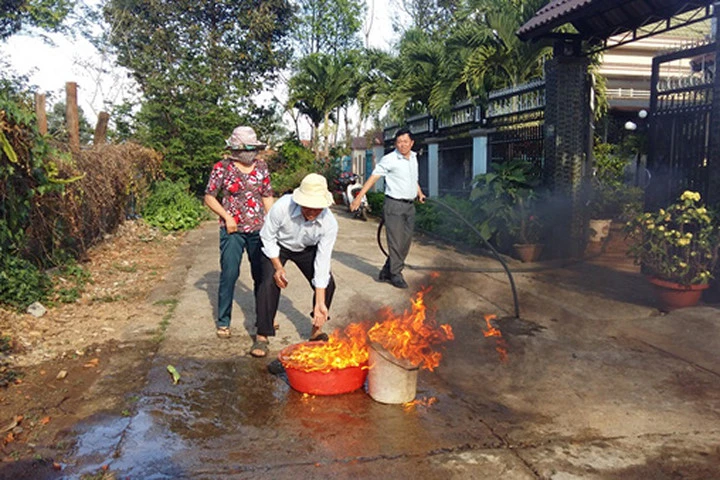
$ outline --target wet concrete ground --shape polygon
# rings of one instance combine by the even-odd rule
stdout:
[[[537,479],[720,479],[720,365],[716,356],[720,342],[720,309],[707,305],[660,315],[642,278],[625,262],[606,255],[592,262],[534,268],[511,261],[520,302],[520,318],[515,318],[510,286],[496,261],[422,241],[413,244],[405,274],[412,288],[402,291],[375,279],[384,259],[375,242],[376,223],[354,220],[338,209],[340,232],[332,267],[338,286],[331,312],[334,327],[374,317],[379,308],[408,309],[410,299],[421,285],[433,285],[427,299],[439,322],[452,325],[456,339],[446,344],[439,369],[419,372],[416,405],[382,405],[362,390],[339,396],[305,396],[291,389],[283,376],[269,374],[266,367],[280,349],[308,338],[311,289],[294,266],[288,269],[290,284],[280,303],[278,335],[271,341],[271,356],[262,360],[248,356],[254,319],[248,267],[243,263],[233,318],[233,339],[216,339],[213,324],[218,273],[217,226],[211,222],[189,235],[174,274],[185,279],[177,293],[159,288],[154,296],[176,295],[179,301],[133,416],[95,418],[78,427],[75,461],[63,471],[67,478],[77,478],[106,464],[117,478],[148,479],[300,478]],[[484,314],[495,314],[502,338],[484,336]],[[180,384],[174,385],[166,365],[173,365],[181,374]],[[441,272],[436,280],[428,276],[434,269]]]

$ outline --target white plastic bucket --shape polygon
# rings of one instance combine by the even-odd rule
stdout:
[[[381,346],[375,343],[371,343],[369,351],[368,392],[371,397],[378,402],[386,404],[400,404],[412,401],[416,395],[418,371],[419,367],[397,358]]]

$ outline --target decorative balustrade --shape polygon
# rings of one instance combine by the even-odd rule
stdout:
[[[538,110],[543,109],[545,105],[545,84],[544,80],[537,80],[521,85],[501,90],[491,92],[489,96],[488,107],[486,114],[486,119],[510,115],[516,115]]]
[[[518,86],[495,91],[490,93],[488,107],[486,112],[472,100],[466,100],[455,105],[446,117],[436,119],[427,114],[419,115],[409,118],[406,123],[413,135],[423,135],[436,133],[442,130],[465,126],[470,128],[503,126],[542,121],[545,104],[545,82],[541,79]],[[392,125],[384,128],[383,135],[385,142],[391,142],[399,126]]]
[[[482,112],[480,106],[475,105],[470,101],[465,101],[454,106],[449,115],[446,117],[438,119],[438,128],[443,129],[471,123],[480,123],[482,120]]]

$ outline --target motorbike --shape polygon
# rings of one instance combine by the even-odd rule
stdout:
[[[352,174],[349,178],[348,183],[343,193],[343,198],[345,206],[346,206],[350,212],[350,205],[362,188],[363,185],[358,174]],[[359,219],[363,221],[367,221],[367,213],[370,209],[366,196],[363,194],[359,208],[354,213],[354,218]]]

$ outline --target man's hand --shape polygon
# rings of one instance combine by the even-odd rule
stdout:
[[[238,231],[238,227],[234,217],[230,216],[229,218],[225,220],[226,231],[230,234]]]
[[[316,328],[321,328],[327,320],[328,316],[328,310],[327,306],[323,303],[318,303],[314,306],[312,323]]]
[[[358,194],[358,197],[357,195],[350,204],[350,211],[352,212],[356,211],[359,207],[361,202],[361,198]]]
[[[424,204],[427,197],[422,193],[420,193],[417,198],[420,203]]]
[[[288,282],[284,268],[279,268],[281,269],[276,269],[273,275],[274,280],[277,286],[282,289],[286,288],[289,282]]]

